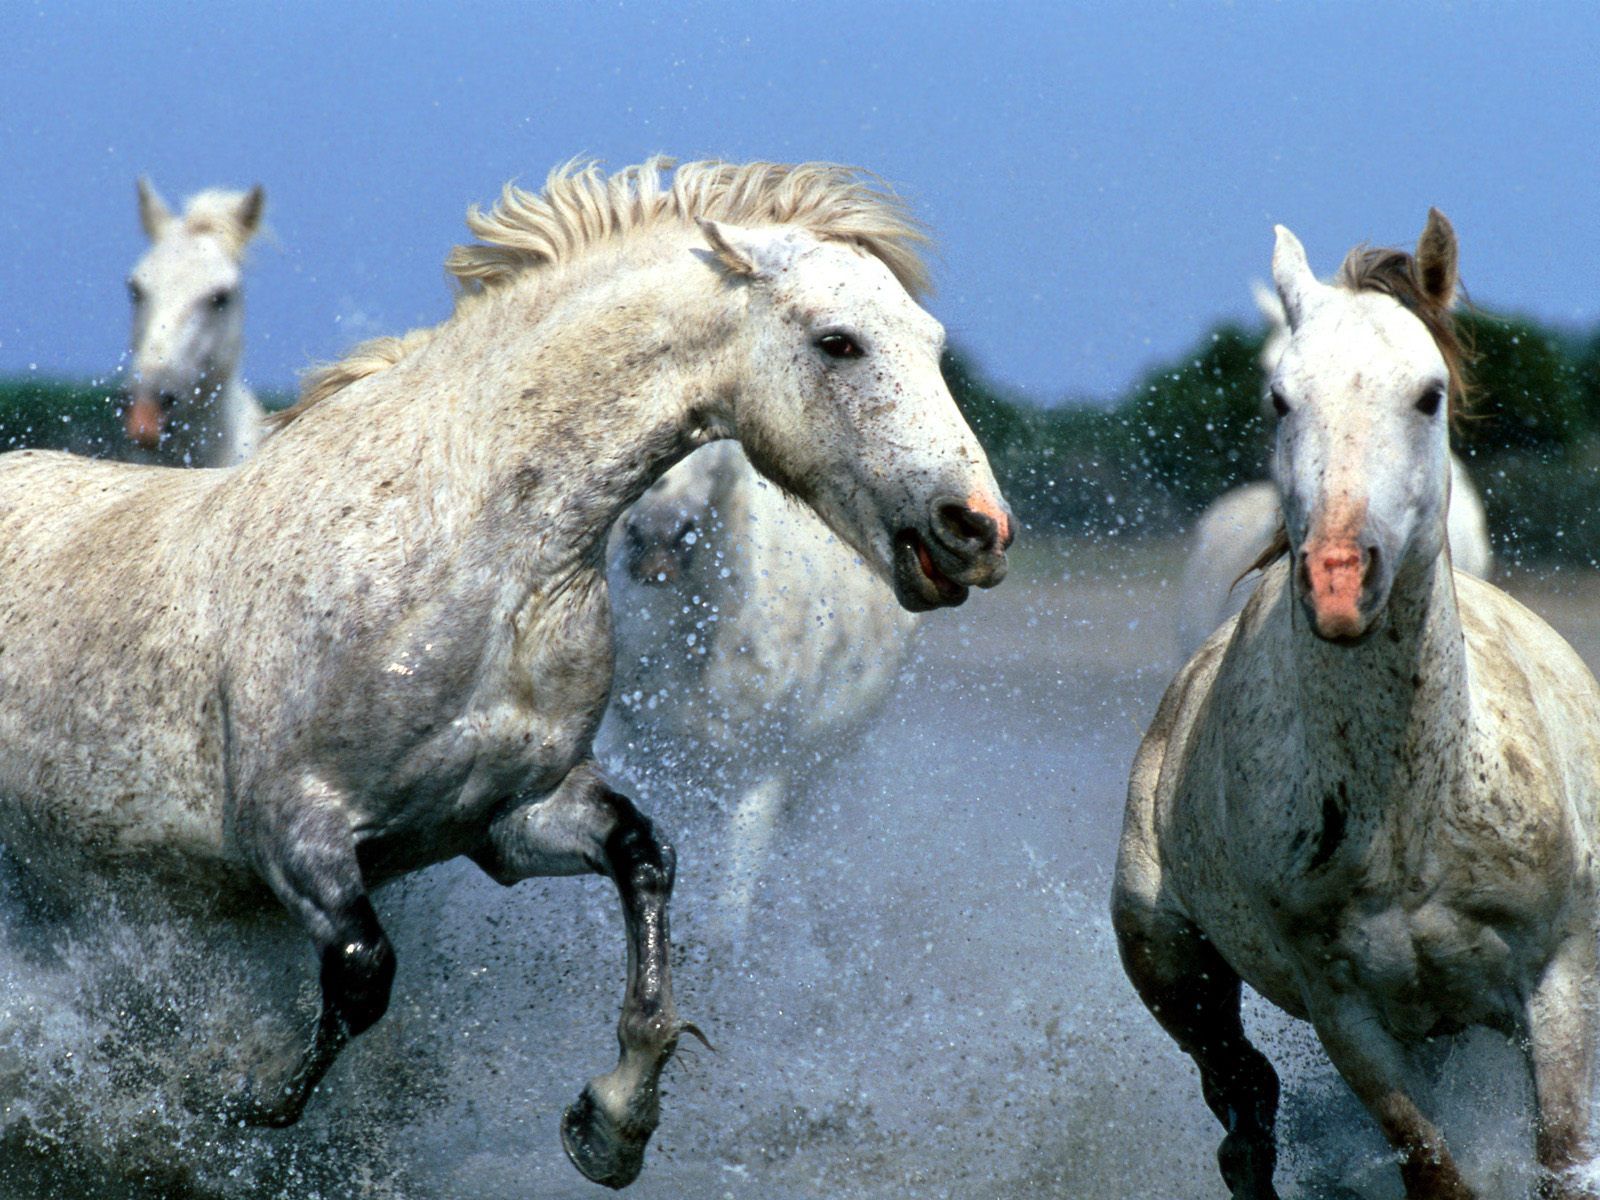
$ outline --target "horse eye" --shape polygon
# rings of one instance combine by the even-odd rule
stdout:
[[[220,311],[227,308],[235,295],[231,289],[220,289],[212,294],[209,298],[209,304],[212,309]]]
[[[1416,402],[1416,409],[1429,417],[1435,415],[1439,410],[1444,398],[1444,389],[1437,385],[1431,385]]]
[[[129,280],[127,286],[131,302],[135,305],[141,304],[144,299],[144,292],[141,286],[133,280]]]
[[[1277,387],[1273,387],[1271,391],[1271,401],[1273,409],[1280,418],[1288,415],[1289,405],[1281,390]]]
[[[858,343],[848,334],[835,332],[822,335],[816,342],[817,347],[830,357],[837,359],[846,359],[863,357],[864,352]]]

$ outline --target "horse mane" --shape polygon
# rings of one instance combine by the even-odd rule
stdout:
[[[1448,418],[1454,425],[1470,403],[1470,384],[1465,371],[1473,356],[1449,306],[1437,302],[1425,289],[1414,254],[1400,249],[1362,244],[1348,252],[1335,277],[1335,284],[1352,291],[1372,291],[1391,296],[1423,323],[1439,350],[1448,372]],[[1291,550],[1285,524],[1280,520],[1270,543],[1232,583],[1236,585],[1253,572],[1262,571]]]
[[[929,271],[919,249],[929,238],[901,199],[861,169],[836,164],[702,161],[678,165],[668,157],[657,156],[607,175],[594,162],[573,160],[554,169],[538,194],[507,184],[491,210],[469,207],[465,222],[477,241],[453,248],[445,267],[457,284],[456,315],[477,297],[529,274],[567,263],[594,246],[669,225],[689,225],[700,217],[742,225],[798,225],[823,240],[850,243],[883,262],[913,297],[930,291]],[[425,327],[398,338],[379,338],[360,344],[342,361],[312,369],[304,378],[299,402],[267,419],[272,431],[280,430],[309,408],[357,380],[376,374],[428,342],[435,331]],[[662,174],[671,171],[670,183],[663,185]]]
[[[249,192],[212,188],[196,193],[188,200],[181,221],[181,226],[186,233],[193,235],[209,235],[217,238],[232,257],[242,259],[247,246],[259,231],[259,226],[248,226],[238,218]]]

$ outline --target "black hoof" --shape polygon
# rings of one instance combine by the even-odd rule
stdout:
[[[615,1189],[624,1188],[636,1180],[642,1169],[645,1149],[653,1129],[624,1126],[608,1116],[594,1098],[591,1089],[586,1087],[578,1100],[565,1111],[561,1125],[562,1146],[573,1164],[590,1181]]]
[[[1273,1181],[1276,1156],[1275,1147],[1270,1135],[1256,1134],[1250,1137],[1240,1130],[1226,1135],[1219,1147],[1218,1160],[1222,1175],[1233,1200],[1279,1200]]]

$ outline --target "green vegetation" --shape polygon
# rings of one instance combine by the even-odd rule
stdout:
[[[954,395],[988,450],[1006,493],[1025,524],[1081,535],[1122,536],[1182,530],[1209,501],[1230,487],[1263,475],[1272,428],[1262,409],[1258,356],[1264,332],[1225,323],[1201,338],[1191,351],[1153,369],[1111,407],[1078,404],[1044,409],[986,378],[971,357],[952,349],[944,365]],[[1473,310],[1462,317],[1474,355],[1472,401],[1456,426],[1456,442],[1485,498],[1497,552],[1508,561],[1557,560],[1600,565],[1600,331],[1578,334],[1551,329],[1526,319]],[[94,454],[117,454],[122,443],[115,387],[28,378],[0,381],[0,450],[37,445]],[[268,407],[282,406],[289,395],[265,396]]]

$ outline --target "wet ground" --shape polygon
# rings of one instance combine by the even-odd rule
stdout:
[[[1223,1195],[1212,1160],[1219,1133],[1201,1101],[1195,1074],[1136,1002],[1117,964],[1104,903],[1130,755],[1173,667],[1174,546],[1145,543],[1131,549],[1071,544],[1032,551],[1003,589],[925,620],[916,664],[873,737],[830,772],[793,816],[743,931],[717,902],[727,853],[718,798],[661,784],[641,801],[671,833],[681,856],[675,923],[679,1009],[705,1029],[718,1050],[690,1049],[667,1071],[663,1122],[634,1195],[644,1200],[939,1197],[1170,1200]],[[392,1014],[344,1056],[295,1130],[235,1130],[186,1110],[180,1098],[239,1057],[240,1038],[270,1040],[299,996],[302,1016],[313,1002],[311,954],[291,936],[265,956],[148,920],[104,921],[66,947],[50,936],[14,942],[0,992],[0,1196],[598,1197],[559,1150],[558,1117],[588,1077],[611,1066],[622,977],[621,920],[602,880],[548,880],[502,890],[470,868],[451,865],[379,896],[401,960]],[[1280,1187],[1285,1197],[1399,1196],[1384,1146],[1303,1029],[1255,1003],[1248,1019],[1285,1078]],[[1517,1059],[1486,1034],[1440,1050],[1431,1069],[1447,1131],[1488,1196],[1525,1196],[1529,1136]],[[1590,575],[1515,575],[1510,587],[1600,663],[1600,582]]]

